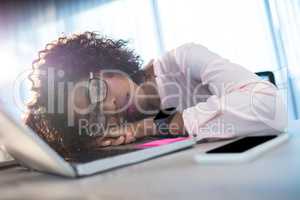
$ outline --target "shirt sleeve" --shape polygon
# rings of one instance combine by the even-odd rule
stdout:
[[[183,118],[185,127],[190,134],[196,135],[198,140],[212,138],[228,138],[247,135],[263,135],[271,132],[276,133],[284,130],[287,123],[287,115],[283,101],[276,87],[269,82],[260,80],[258,76],[239,65],[231,62],[210,51],[204,46],[192,43],[188,43],[177,48],[167,53],[167,58],[173,61],[182,73],[200,84],[207,85],[212,95],[208,98],[206,102],[200,102],[193,106],[183,110]]]

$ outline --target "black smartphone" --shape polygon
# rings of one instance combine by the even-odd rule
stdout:
[[[252,148],[264,143],[277,137],[277,135],[271,135],[267,136],[251,136],[242,138],[233,142],[217,148],[207,151],[206,153],[210,154],[213,153],[242,153]]]

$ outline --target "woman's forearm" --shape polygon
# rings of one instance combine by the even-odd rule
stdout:
[[[153,119],[153,117],[149,117],[151,118],[147,118],[134,123],[133,124],[133,132],[135,133],[135,137],[138,138],[149,136],[158,135],[159,133]],[[182,113],[178,112],[173,116],[173,117],[171,121],[170,120],[169,128],[168,130],[171,135],[180,135],[185,133],[185,129],[184,124],[182,117]]]
[[[153,117],[151,117],[139,121],[132,124],[134,136],[137,138],[141,138],[146,136],[150,136],[157,135],[157,131],[156,127],[154,123]]]
[[[181,135],[185,134],[185,130],[183,118],[182,119],[182,114],[181,112],[177,112],[173,117],[169,125],[169,133],[173,135]]]

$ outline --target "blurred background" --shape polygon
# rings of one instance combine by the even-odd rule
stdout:
[[[53,0],[49,1],[35,0],[27,0],[21,1],[12,0],[0,2],[0,91],[1,103],[17,116],[22,112],[22,102],[15,102],[13,96],[19,95],[23,100],[29,97],[28,84],[24,83],[19,91],[14,90],[15,80],[26,79],[26,74],[31,67],[32,61],[37,58],[37,52],[45,47],[45,45],[63,34],[68,35],[75,32],[92,31],[97,31],[102,34],[118,39],[125,39],[130,41],[130,47],[135,49],[145,63],[171,49],[186,42],[196,42],[206,46],[211,50],[232,61],[240,64],[254,72],[263,71],[273,71],[279,81],[278,87],[287,91],[286,96],[289,109],[289,118],[298,119],[300,114],[300,0],[169,0]]]

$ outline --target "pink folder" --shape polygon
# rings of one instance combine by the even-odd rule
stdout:
[[[137,145],[138,148],[144,148],[155,147],[168,144],[176,142],[181,141],[188,139],[188,137],[180,137],[176,138],[172,138],[164,139],[157,140],[142,144]]]

